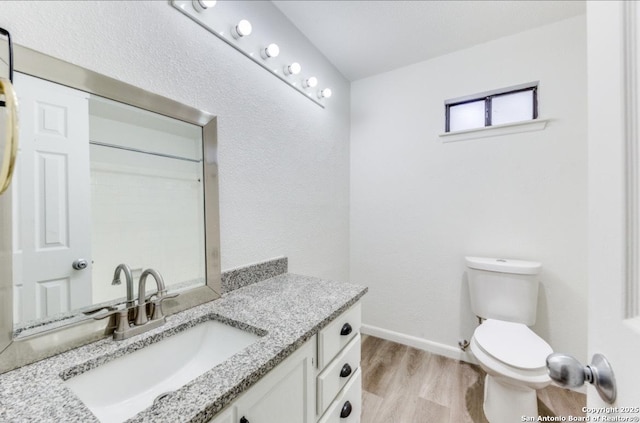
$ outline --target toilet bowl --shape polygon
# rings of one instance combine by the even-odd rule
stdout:
[[[486,373],[484,408],[485,415],[491,423],[501,423],[521,421],[524,416],[538,418],[536,390],[548,386],[551,382],[546,366],[546,357],[553,352],[550,346],[524,324],[488,319],[476,329],[470,343],[470,349]]]
[[[472,310],[483,321],[475,330],[470,342],[471,351],[487,374],[485,380],[483,410],[490,423],[508,423],[523,421],[524,417],[537,419],[538,415],[536,390],[548,386],[551,382],[546,366],[546,359],[553,351],[550,345],[528,327],[534,324],[536,319],[538,287],[538,274],[541,267],[540,263],[514,260],[472,257],[466,257]]]
[[[524,324],[488,319],[476,329],[471,341],[472,351],[478,360],[492,373],[501,375],[512,383],[523,384],[534,389],[541,389],[547,386],[551,381],[546,366],[546,357],[553,352],[549,344],[536,334]]]

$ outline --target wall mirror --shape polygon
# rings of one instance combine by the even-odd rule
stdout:
[[[10,190],[0,198],[1,255],[7,264],[1,270],[1,293],[11,292],[10,311],[2,310],[2,336],[7,337],[0,345],[0,372],[103,337],[109,331],[108,322],[95,320],[90,316],[97,310],[126,301],[127,290],[124,275],[114,279],[114,269],[123,262],[132,269],[134,294],[137,299],[138,276],[144,269],[154,268],[162,274],[169,291],[181,293],[177,298],[166,302],[168,313],[176,312],[219,297],[221,293],[220,283],[216,119],[210,114],[23,47],[16,45],[14,83],[19,103],[20,131],[21,140],[14,180]],[[147,284],[147,294],[155,292],[155,284]]]

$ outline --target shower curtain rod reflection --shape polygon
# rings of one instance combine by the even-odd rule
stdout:
[[[112,148],[152,155],[167,158],[187,161],[191,162],[198,163],[202,162],[202,159],[193,159],[185,157],[155,152],[144,150],[118,145],[96,141],[90,140],[89,143],[93,145]]]

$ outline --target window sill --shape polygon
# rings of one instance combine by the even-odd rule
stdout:
[[[531,120],[506,124],[472,129],[453,132],[442,133],[438,135],[443,142],[450,142],[467,140],[506,135],[525,132],[544,130],[550,119],[534,119],[536,120]]]

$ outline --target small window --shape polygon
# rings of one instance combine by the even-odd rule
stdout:
[[[449,127],[446,131],[457,131],[476,128],[485,126],[485,100],[480,100],[478,101],[473,101],[452,105],[448,107],[448,115]]]
[[[453,132],[492,126],[537,119],[537,83],[514,87],[445,101],[445,111],[446,115],[445,132]]]

